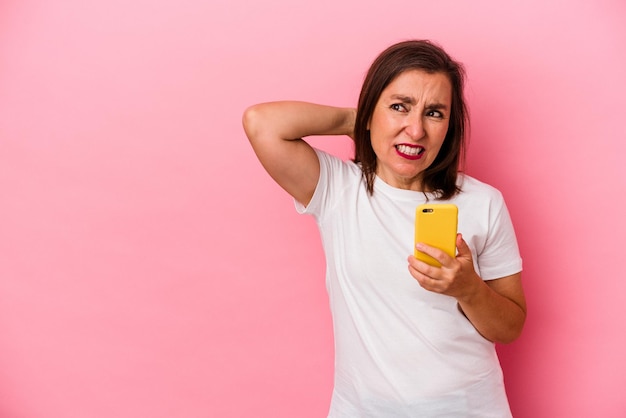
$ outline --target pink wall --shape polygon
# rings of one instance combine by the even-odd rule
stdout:
[[[354,106],[364,72],[375,55],[391,43],[408,38],[434,38],[468,66],[473,133],[468,164],[470,173],[501,188],[510,206],[525,261],[524,278],[530,313],[524,335],[515,344],[499,348],[516,417],[622,417],[626,410],[626,338],[623,321],[626,314],[623,246],[626,169],[621,159],[626,152],[625,103],[626,6],[622,0],[501,2],[497,0],[436,2],[324,1],[315,2],[218,0],[6,1],[0,3],[0,412],[1,418],[62,417],[325,417],[332,384],[332,335],[323,278],[323,259],[313,220],[295,215],[290,199],[266,176],[246,142],[240,121],[243,108],[260,100],[295,99]],[[351,145],[344,139],[318,139],[315,144],[348,157]]]

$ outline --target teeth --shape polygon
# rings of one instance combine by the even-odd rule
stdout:
[[[398,150],[400,152],[407,155],[413,155],[411,156],[419,155],[423,150],[423,148],[419,147],[413,147],[406,145],[403,144],[395,146]]]

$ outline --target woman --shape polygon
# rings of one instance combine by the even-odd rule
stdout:
[[[508,343],[519,337],[527,314],[521,282],[521,260],[510,218],[500,192],[460,172],[467,114],[463,97],[464,70],[439,47],[428,41],[406,41],[389,47],[374,61],[365,79],[356,110],[298,102],[265,103],[250,107],[244,114],[244,128],[256,154],[268,173],[295,199],[298,211],[316,217],[327,259],[327,284],[335,334],[335,385],[328,417],[511,417],[494,343]],[[459,210],[456,258],[420,242],[415,248],[440,261],[441,268],[418,261],[412,254],[415,208],[426,201],[456,204]],[[312,135],[350,135],[355,141],[355,161],[345,161],[309,146],[302,138]]]

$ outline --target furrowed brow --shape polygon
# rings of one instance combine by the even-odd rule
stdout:
[[[431,110],[448,110],[448,106],[442,103],[433,103],[426,106],[426,109]]]
[[[409,96],[395,94],[391,96],[391,99],[400,101],[403,103],[414,105],[416,103],[415,99]]]

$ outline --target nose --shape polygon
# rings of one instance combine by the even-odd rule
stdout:
[[[421,138],[425,135],[422,116],[416,113],[408,116],[406,122],[405,131],[410,138],[414,140],[417,140]]]

